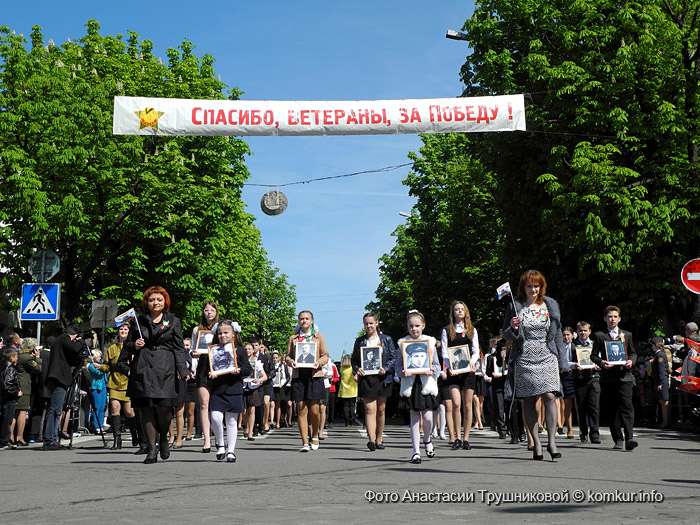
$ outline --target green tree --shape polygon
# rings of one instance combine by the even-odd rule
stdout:
[[[30,42],[0,26],[0,198],[3,204],[0,210],[0,250],[6,270],[1,282],[16,298],[19,284],[26,279],[24,265],[35,248],[51,248],[61,256],[61,271],[57,279],[63,282],[62,323],[84,318],[93,298],[116,298],[123,306],[137,304],[145,287],[158,283],[170,291],[174,311],[183,317],[185,328],[197,323],[204,300],[218,300],[223,313],[234,319],[246,313],[255,300],[250,294],[250,284],[273,278],[284,302],[295,298],[285,279],[268,262],[252,217],[244,211],[240,190],[248,175],[243,156],[249,153],[248,145],[240,139],[224,137],[113,136],[111,130],[114,95],[219,99],[237,99],[241,93],[216,80],[212,56],[197,57],[189,40],[166,51],[168,65],[152,54],[153,43],[129,31],[126,38],[100,35],[98,22],[91,20],[81,41],[56,46],[51,40],[46,45],[39,26],[33,27]],[[291,327],[292,316],[281,315]]]
[[[470,40],[471,52],[461,70],[466,96],[525,93],[528,132],[465,136],[458,156],[465,165],[487,172],[493,181],[491,193],[500,227],[492,237],[493,273],[475,286],[485,296],[508,277],[513,285],[523,269],[537,268],[547,275],[551,295],[562,302],[565,323],[584,319],[599,323],[604,305],[614,303],[622,307],[626,325],[644,335],[654,329],[677,330],[680,322],[691,319],[696,301],[682,288],[678,275],[684,260],[700,256],[700,179],[698,172],[700,58],[698,51],[700,1],[537,0],[526,2],[483,0],[462,28]],[[417,220],[454,227],[450,217],[435,200],[432,176],[416,169],[422,184],[408,183],[418,197]],[[439,274],[435,295],[422,295],[423,301],[442,300],[439,284],[457,276],[454,265],[441,263],[450,276]],[[405,272],[391,278],[407,287],[403,296],[416,300],[417,289]],[[396,255],[401,255],[412,242],[425,243],[430,240],[411,234]],[[472,189],[473,180],[465,176],[463,184]],[[428,263],[411,261],[411,269]],[[479,231],[475,238],[486,238],[488,232]]]

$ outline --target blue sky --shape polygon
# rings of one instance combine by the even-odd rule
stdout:
[[[52,37],[56,44],[85,35],[84,23],[92,17],[100,22],[102,35],[134,31],[156,43],[155,54],[165,57],[164,50],[179,45],[185,37],[196,46],[196,55],[213,54],[222,81],[245,92],[242,98],[252,100],[353,100],[455,97],[463,90],[458,74],[468,52],[467,43],[445,39],[446,29],[459,29],[473,11],[472,0],[407,1],[299,2],[280,1],[136,2],[36,2],[29,0],[4,6],[1,24],[29,36],[31,25],[40,24],[47,39]],[[339,358],[346,342],[349,348],[362,325],[362,315],[379,282],[377,260],[395,245],[391,233],[403,220],[398,211],[409,211],[414,202],[401,182],[408,172],[409,168],[281,188],[290,200],[286,213],[269,218],[259,209],[264,188],[246,185],[243,194],[249,212],[254,215],[270,260],[297,286],[298,309],[310,309],[327,341],[332,358]],[[248,183],[272,185],[368,170],[408,163],[407,152],[419,150],[421,142],[417,135],[373,136],[295,137],[245,137],[253,153],[246,162],[251,175]]]

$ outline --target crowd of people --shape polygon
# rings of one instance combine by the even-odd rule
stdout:
[[[634,435],[634,421],[660,419],[660,428],[669,429],[672,421],[697,419],[697,395],[679,395],[680,412],[672,414],[669,405],[671,387],[700,375],[696,348],[700,346],[697,324],[687,323],[685,336],[671,345],[659,337],[651,338],[649,350],[638,351],[631,333],[620,328],[621,310],[612,304],[603,311],[604,329],[592,333],[590,322],[580,320],[575,329],[562,325],[558,303],[546,295],[547,283],[540,271],[523,272],[508,307],[501,332],[482,346],[465,301],[453,301],[439,339],[424,333],[426,322],[422,313],[412,309],[406,317],[407,334],[396,341],[380,331],[378,315],[367,312],[362,319],[364,331],[341,361],[333,363],[311,312],[303,310],[285,349],[270,350],[256,337],[243,344],[240,324],[220,317],[216,301],[205,302],[199,322],[189,337],[183,337],[180,320],[170,312],[170,296],[162,287],[151,287],[143,294],[142,311],[131,323],[118,326],[118,338],[104,353],[90,349],[73,325],[43,349],[36,339],[11,333],[5,338],[0,365],[0,445],[7,450],[41,440],[43,450],[61,450],[61,440],[70,439],[73,401],[85,396],[91,403],[88,425],[94,433],[112,433],[112,450],[122,449],[122,433],[127,431],[146,465],[170,458],[170,451],[195,438],[203,438],[202,454],[214,451],[216,460],[235,463],[238,434],[251,441],[273,430],[297,424],[302,453],[320,449],[325,430],[342,417],[346,427],[364,425],[371,453],[385,449],[384,432],[387,417],[403,416],[407,419],[412,446],[409,462],[417,464],[436,454],[435,438],[447,441],[446,450],[470,450],[470,434],[489,425],[499,438],[516,444],[527,441],[533,460],[543,460],[545,448],[552,461],[562,458],[556,437],[575,438],[573,420],[576,415],[580,443],[601,444],[600,418],[609,425],[613,448],[633,451],[638,445]],[[540,433],[546,430],[546,444],[540,440]]]

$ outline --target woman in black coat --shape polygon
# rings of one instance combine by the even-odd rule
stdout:
[[[118,362],[130,363],[129,381],[126,394],[132,399],[132,406],[140,412],[142,424],[148,441],[148,454],[143,463],[150,464],[157,461],[156,439],[160,435],[160,457],[165,460],[170,456],[167,435],[172,415],[172,407],[177,404],[177,372],[183,378],[188,378],[190,374],[186,359],[186,352],[184,347],[180,320],[169,312],[170,306],[170,297],[165,289],[156,286],[146,289],[142,302],[144,313],[138,315],[136,321],[138,325],[137,329],[131,331],[129,339],[124,343]]]

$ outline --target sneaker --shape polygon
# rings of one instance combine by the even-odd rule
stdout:
[[[310,450],[310,448],[308,444],[305,444],[301,447],[300,452],[304,453],[305,452],[309,452]]]
[[[58,441],[54,441],[54,442],[44,444],[42,448],[44,450],[62,450],[63,446]]]
[[[623,441],[621,440],[617,441],[616,441],[613,447],[613,449],[618,450],[622,450],[623,446]]]
[[[587,443],[588,441],[588,437],[585,435],[581,435],[580,438],[581,443]]]

